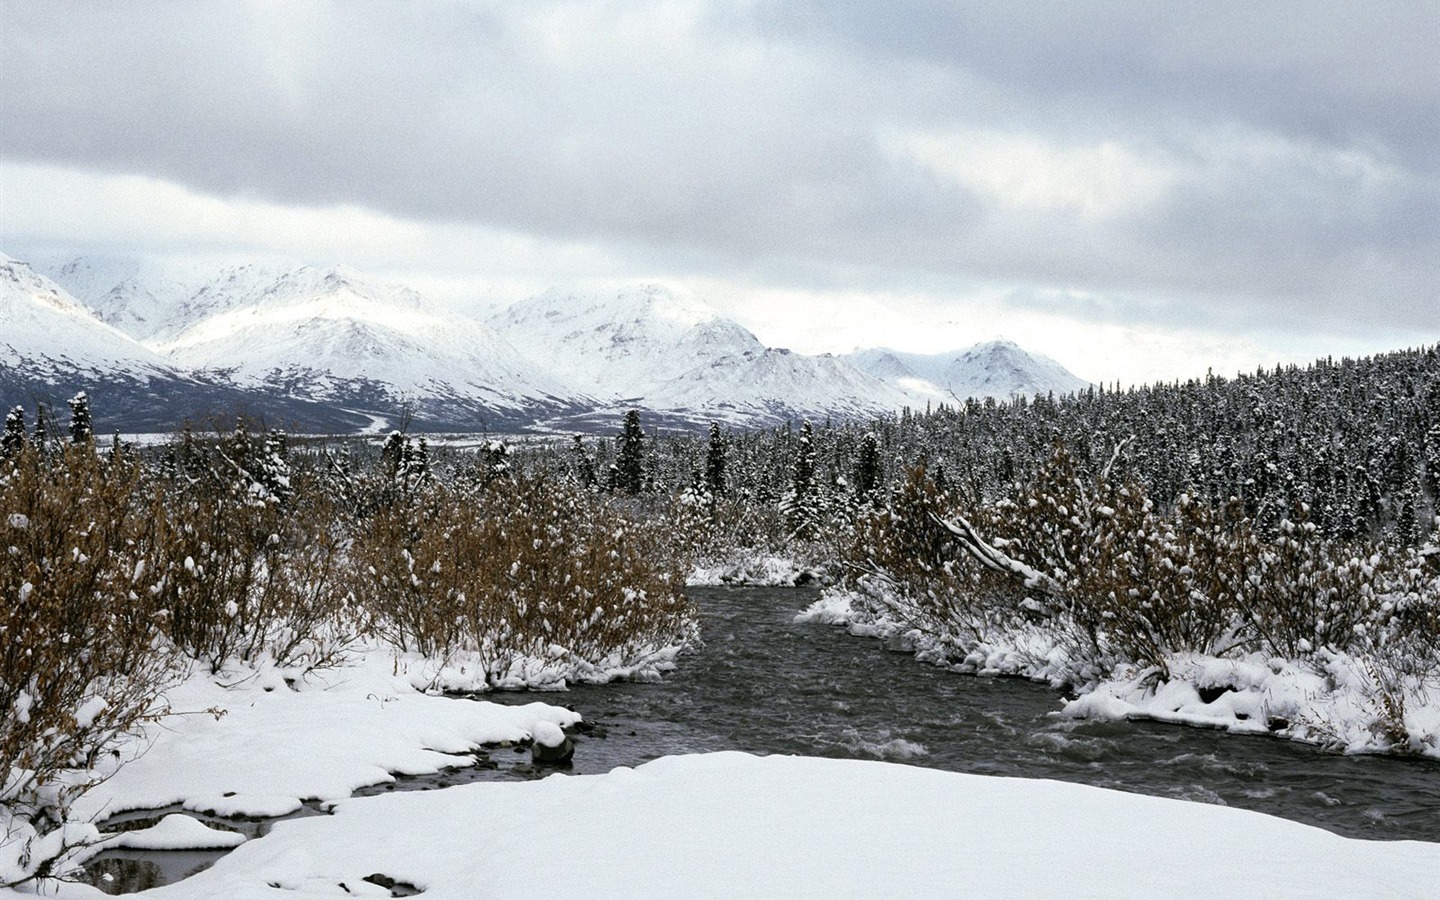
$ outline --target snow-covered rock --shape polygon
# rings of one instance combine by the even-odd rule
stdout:
[[[125,849],[140,850],[197,850],[226,849],[238,846],[246,841],[245,836],[237,832],[213,828],[188,815],[175,813],[164,816],[157,824],[148,828],[129,831],[122,831],[107,837],[101,846],[105,850]]]

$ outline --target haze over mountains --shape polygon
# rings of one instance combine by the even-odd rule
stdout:
[[[420,431],[612,430],[624,409],[644,408],[651,423],[684,426],[717,420],[742,428],[804,418],[861,418],[973,396],[1071,392],[1086,385],[1056,363],[1003,341],[933,357],[880,349],[814,357],[766,346],[752,333],[695,297],[651,284],[592,294],[553,289],[497,313],[486,322],[436,306],[409,288],[373,280],[347,268],[265,263],[223,267],[95,257],[43,262],[36,268],[0,255],[0,393],[6,406],[43,400],[56,407],[80,388],[93,393],[98,426],[111,430],[171,429],[185,420],[244,412],[292,429],[342,432],[395,427],[404,421]]]

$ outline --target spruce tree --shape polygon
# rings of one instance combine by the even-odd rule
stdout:
[[[392,431],[387,437],[381,447],[380,456],[383,470],[386,476],[393,479],[400,473],[400,468],[407,440],[400,431]]]
[[[1440,421],[1438,421],[1427,430],[1424,441],[1423,462],[1425,470],[1425,482],[1432,496],[1440,507]]]
[[[627,413],[623,422],[616,461],[612,473],[612,489],[633,495],[639,494],[644,486],[644,438],[638,411],[632,410]]]
[[[573,439],[572,452],[572,477],[579,486],[587,489],[594,488],[598,482],[595,459],[585,448],[582,435],[576,434]]]
[[[72,444],[85,444],[93,441],[93,430],[88,395],[82,390],[68,401],[70,412],[70,433]]]
[[[860,503],[873,503],[876,491],[881,482],[881,468],[879,444],[874,432],[867,432],[860,442],[853,474],[853,484],[856,501]]]
[[[705,487],[712,498],[717,498],[724,495],[726,490],[726,453],[725,444],[720,432],[718,423],[711,422],[704,480]]]
[[[787,527],[793,537],[808,540],[817,536],[820,524],[820,502],[815,481],[816,456],[811,424],[807,421],[802,424],[798,439],[797,451],[791,474],[791,488],[781,500],[781,510],[785,517]]]
[[[5,419],[3,432],[0,432],[0,459],[8,458],[16,455],[24,448],[26,441],[23,407],[17,405],[9,411]]]
[[[283,431],[272,429],[265,439],[262,452],[254,468],[254,474],[258,483],[268,492],[269,498],[283,503],[289,499],[292,493],[291,482],[291,472],[288,460],[288,441]]]

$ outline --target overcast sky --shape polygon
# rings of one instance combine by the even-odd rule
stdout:
[[[816,353],[882,344],[931,353],[1003,335],[1096,381],[1166,379],[1440,342],[1440,1],[966,2],[907,0],[696,2],[83,2],[0,0],[0,249],[18,258],[49,253],[279,255],[319,264],[342,263],[405,282],[443,301],[481,310],[555,284],[602,285],[651,279],[686,288],[742,321],[768,343]]]

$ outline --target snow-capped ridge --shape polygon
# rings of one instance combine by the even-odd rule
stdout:
[[[556,287],[514,304],[485,322],[439,307],[406,286],[374,279],[347,266],[315,266],[279,261],[228,263],[84,256],[48,266],[77,295],[29,290],[30,306],[47,303],[90,325],[99,325],[82,303],[111,325],[103,341],[173,373],[189,371],[208,383],[328,404],[369,420],[407,409],[430,427],[487,428],[499,418],[518,425],[539,423],[570,429],[578,416],[605,417],[621,407],[644,407],[677,422],[720,420],[741,427],[809,417],[864,418],[957,398],[1073,391],[1086,385],[1056,363],[1001,340],[960,352],[926,355],[879,349],[843,355],[808,355],[765,345],[755,334],[691,292],[660,283],[641,283],[598,291]],[[45,335],[21,342],[44,347]]]
[[[1043,355],[1024,350],[1012,341],[999,339],[975,345],[965,350],[934,354],[909,353],[885,348],[859,350],[844,356],[857,367],[905,392],[918,404],[928,401],[949,402],[971,398],[1007,399],[1011,397],[1053,393],[1064,394],[1084,389],[1088,383],[1072,374],[1059,363]]]
[[[605,293],[585,293],[553,289],[518,303],[489,320],[497,331],[579,389],[609,403],[630,402],[683,419],[719,419],[737,424],[758,424],[805,416],[865,417],[901,407],[906,399],[897,391],[833,356],[814,357],[765,346],[753,333],[695,296],[660,285],[644,284]]]
[[[97,319],[89,309],[54,282],[19,261],[7,256],[0,267],[0,365],[17,366],[32,375],[85,372],[124,374],[144,378],[156,373],[173,374],[164,359],[138,342]]]

